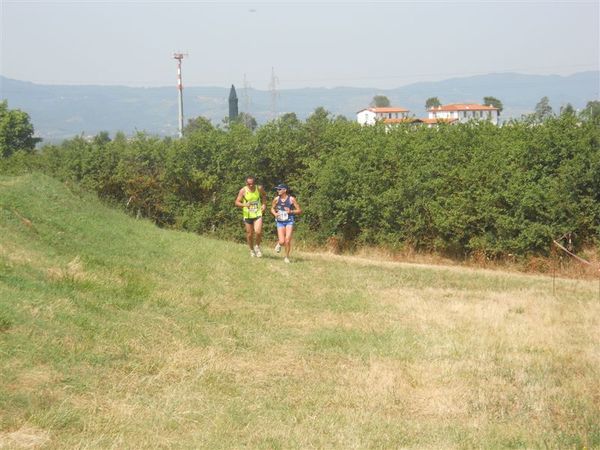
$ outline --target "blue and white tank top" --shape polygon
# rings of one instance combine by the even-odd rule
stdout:
[[[285,208],[289,208],[289,210],[293,210],[293,205],[291,200],[291,196],[288,195],[285,201],[278,197],[277,204],[277,210],[278,214],[276,220],[279,222],[283,222],[294,221],[294,215],[287,212]]]

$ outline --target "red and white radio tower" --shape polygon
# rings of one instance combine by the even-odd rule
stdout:
[[[183,135],[183,124],[184,120],[183,115],[183,92],[182,75],[181,66],[182,60],[188,53],[174,53],[173,58],[177,60],[177,84],[179,104],[179,127],[178,125],[180,139]]]

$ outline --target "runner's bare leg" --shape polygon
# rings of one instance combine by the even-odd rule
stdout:
[[[254,226],[253,224],[249,224],[244,222],[246,234],[246,239],[250,250],[254,250],[253,240],[254,236]]]
[[[294,229],[293,225],[287,225],[285,228],[285,249],[286,257],[290,258],[289,257],[291,251],[292,243],[291,245],[293,230]]]
[[[255,242],[257,246],[260,246],[262,239],[262,229],[263,221],[262,217],[255,220],[254,224]]]

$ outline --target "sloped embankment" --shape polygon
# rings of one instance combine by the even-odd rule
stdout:
[[[263,260],[250,260],[243,246],[158,228],[145,221],[137,221],[42,175],[0,178],[0,446],[59,448],[250,447],[405,448],[600,446],[600,396],[597,381],[600,376],[600,310],[595,283],[561,281],[554,297],[548,279],[503,273],[404,265],[302,255],[289,267],[268,249]]]

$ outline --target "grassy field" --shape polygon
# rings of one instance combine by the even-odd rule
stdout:
[[[265,246],[265,258],[251,260],[244,246],[157,228],[148,222],[131,218],[40,174],[20,177],[0,177],[0,448],[12,448],[388,448],[600,448],[600,305],[597,281],[558,279],[554,296],[551,278],[451,267],[414,265],[300,252],[289,266]]]

